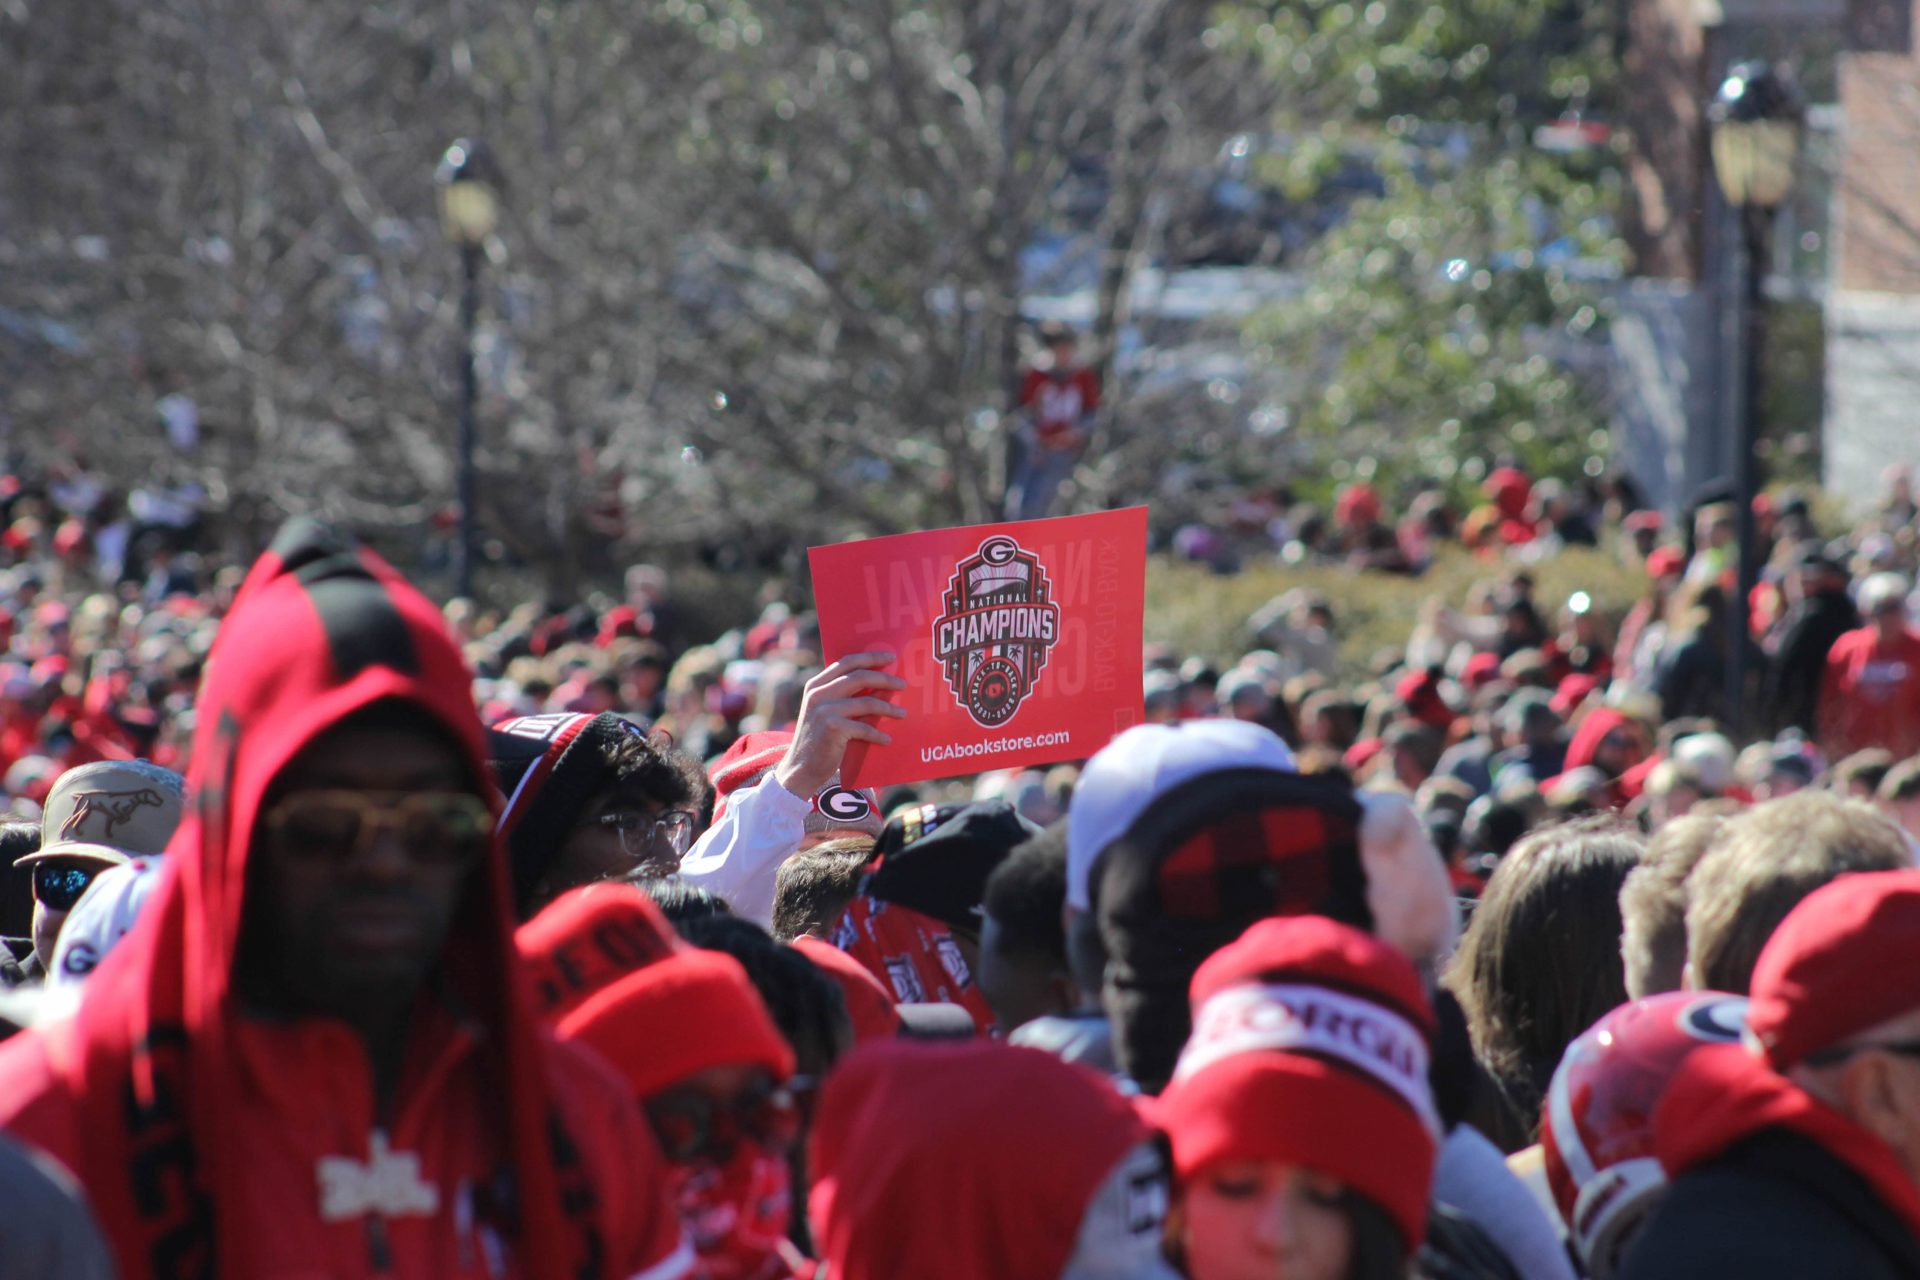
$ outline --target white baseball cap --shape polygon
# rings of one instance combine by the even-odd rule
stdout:
[[[1179,784],[1208,773],[1242,769],[1264,769],[1285,773],[1297,773],[1296,759],[1284,741],[1269,730],[1253,722],[1208,718],[1167,725],[1151,724],[1130,727],[1093,756],[1076,782],[1068,816],[1067,906],[1082,913],[1091,909],[1090,872],[1100,853],[1130,828],[1154,799]]]

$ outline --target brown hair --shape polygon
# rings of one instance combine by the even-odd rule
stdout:
[[[805,935],[822,936],[836,924],[857,892],[866,868],[873,859],[874,839],[868,835],[837,838],[797,852],[785,860],[776,871],[771,921],[774,940],[784,943]]]
[[[1722,817],[1694,812],[1663,824],[1651,839],[1639,865],[1629,873],[1620,891],[1620,909],[1623,923],[1622,952],[1626,991],[1633,999],[1681,989],[1687,953],[1687,879],[1726,820]]]
[[[1693,987],[1746,994],[1758,955],[1781,920],[1810,892],[1848,872],[1912,867],[1914,859],[1901,830],[1869,804],[1827,792],[1804,790],[1757,806],[1725,822],[1687,880],[1687,954]]]
[[[1463,1006],[1475,1052],[1531,1134],[1535,1131],[1546,1086],[1567,1044],[1626,997],[1620,953],[1620,887],[1643,853],[1639,834],[1611,814],[1581,818],[1536,830],[1515,844],[1496,868],[1444,980]]]

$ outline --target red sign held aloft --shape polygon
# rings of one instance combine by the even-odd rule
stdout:
[[[826,662],[860,652],[891,651],[908,688],[897,696],[908,717],[880,722],[893,745],[852,744],[841,769],[847,786],[874,786],[1089,757],[1116,733],[1141,720],[1146,507],[1088,515],[927,531],[812,548],[809,553]]]

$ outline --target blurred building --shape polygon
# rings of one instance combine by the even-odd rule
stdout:
[[[1891,462],[1920,466],[1920,256],[1920,50],[1915,47],[1914,0],[1855,0],[1847,6],[1847,49],[1839,68],[1840,147],[1834,180],[1835,242],[1827,303],[1827,402],[1824,480],[1835,492],[1864,500],[1880,491],[1880,476]]]
[[[1619,440],[1634,468],[1670,506],[1727,473],[1731,431],[1722,410],[1721,382],[1730,373],[1720,343],[1729,260],[1738,234],[1712,178],[1705,105],[1733,62],[1756,57],[1788,63],[1809,100],[1807,145],[1794,198],[1777,219],[1773,261],[1767,463],[1775,475],[1818,458],[1820,478],[1835,491],[1867,498],[1892,460],[1920,464],[1920,432],[1912,407],[1920,402],[1920,50],[1915,47],[1915,0],[1628,0],[1623,118],[1631,140],[1623,233],[1634,258],[1633,279],[1623,292],[1615,336]]]

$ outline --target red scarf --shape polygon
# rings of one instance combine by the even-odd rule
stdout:
[[[694,1280],[790,1280],[806,1263],[787,1239],[791,1214],[790,1177],[785,1158],[751,1142],[737,1142],[731,1159],[724,1165],[674,1165],[674,1197],[681,1219],[698,1255]]]

